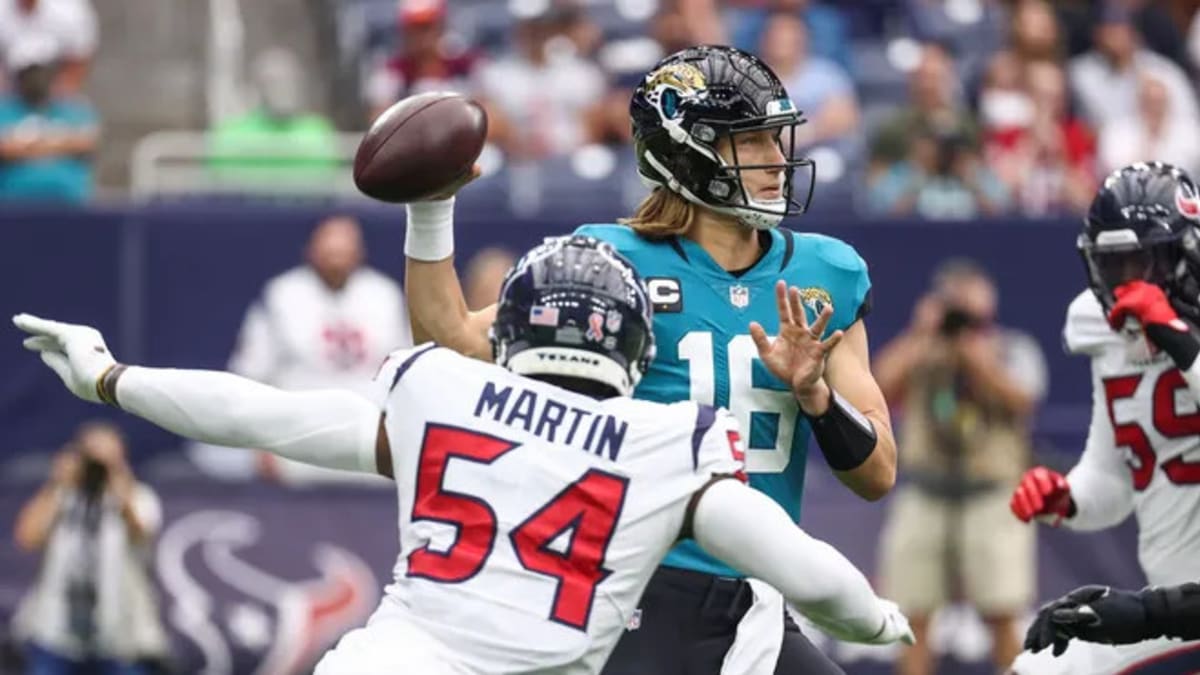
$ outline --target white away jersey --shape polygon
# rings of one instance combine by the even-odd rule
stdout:
[[[1200,577],[1200,410],[1184,379],[1167,354],[1153,353],[1141,331],[1111,331],[1100,305],[1090,290],[1083,292],[1070,305],[1063,337],[1069,352],[1091,356],[1093,387],[1093,413],[1083,457],[1067,477],[1079,512],[1065,524],[1078,529],[1097,529],[1117,524],[1134,511],[1139,525],[1139,561],[1151,584],[1179,584]]]
[[[654,569],[679,536],[689,498],[715,474],[742,474],[742,450],[735,421],[727,413],[688,401],[669,405],[623,398],[597,401],[431,345],[392,354],[376,379],[378,401],[384,409],[399,500],[400,555],[380,613],[399,614],[441,643],[469,673],[550,672],[568,674],[597,673],[629,620]]]

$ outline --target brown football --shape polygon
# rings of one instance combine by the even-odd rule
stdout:
[[[437,92],[416,95],[399,101],[382,114],[371,126],[359,144],[354,161],[354,179],[359,191],[377,200],[399,203],[423,200],[438,193],[468,173],[483,148],[487,133],[487,119],[483,108],[474,101],[455,93]]]

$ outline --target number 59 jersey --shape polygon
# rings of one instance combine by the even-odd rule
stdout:
[[[1200,574],[1200,413],[1196,399],[1167,353],[1153,351],[1141,331],[1114,331],[1109,328],[1102,308],[1091,291],[1084,291],[1070,305],[1063,337],[1069,352],[1091,357],[1093,388],[1093,412],[1084,453],[1067,477],[1078,514],[1063,523],[1075,529],[1092,530],[1116,525],[1134,511],[1139,527],[1139,561],[1151,585],[1172,585],[1195,580]]]
[[[391,355],[376,378],[377,396],[383,410],[399,499],[400,554],[381,611],[397,613],[445,646],[466,673],[518,672],[597,673],[630,619],[655,567],[679,537],[691,496],[716,474],[742,475],[741,448],[735,421],[727,413],[690,402],[668,405],[623,398],[596,400],[431,345]]]
[[[729,409],[743,430],[746,444],[746,466],[751,485],[779,503],[794,521],[799,521],[810,429],[786,383],[773,376],[760,361],[747,326],[757,320],[770,336],[779,332],[775,285],[781,279],[800,289],[809,322],[828,304],[835,310],[826,333],[845,329],[868,312],[870,283],[865,263],[850,245],[829,237],[777,228],[761,233],[770,246],[755,265],[736,276],[718,265],[699,244],[682,237],[654,241],[641,237],[628,227],[619,225],[585,225],[575,232],[607,241],[628,258],[645,280],[654,310],[653,330],[656,338],[656,355],[633,397],[666,403],[687,400]],[[733,578],[741,574],[706,554],[694,541],[685,541],[673,550],[664,564]]]

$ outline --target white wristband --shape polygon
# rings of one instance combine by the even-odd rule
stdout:
[[[415,260],[430,262],[440,261],[450,257],[454,252],[453,233],[453,211],[455,199],[452,197],[445,200],[410,203],[406,205],[407,221],[405,244],[405,255]]]

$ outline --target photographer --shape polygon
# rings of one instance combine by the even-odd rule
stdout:
[[[26,643],[26,672],[32,675],[90,673],[109,675],[139,675],[150,672],[143,664],[166,655],[166,640],[159,618],[148,566],[151,539],[162,519],[158,497],[144,484],[137,482],[125,459],[124,440],[117,428],[103,421],[82,425],[72,442],[56,456],[50,478],[22,509],[16,520],[15,541],[22,550],[43,553],[38,577],[15,616],[13,633]]]
[[[911,619],[918,643],[904,652],[897,672],[912,675],[934,672],[927,631],[932,613],[962,596],[981,613],[993,636],[993,659],[999,669],[1007,666],[1021,649],[1014,618],[1032,602],[1034,589],[1035,537],[1009,514],[1008,498],[1029,461],[1028,421],[1046,386],[1045,361],[1032,337],[993,324],[997,300],[994,282],[973,261],[957,259],[944,262],[935,273],[931,292],[917,303],[909,328],[884,348],[875,362],[876,377],[888,400],[901,412],[900,475],[906,479],[891,502],[881,544],[882,584]]]

